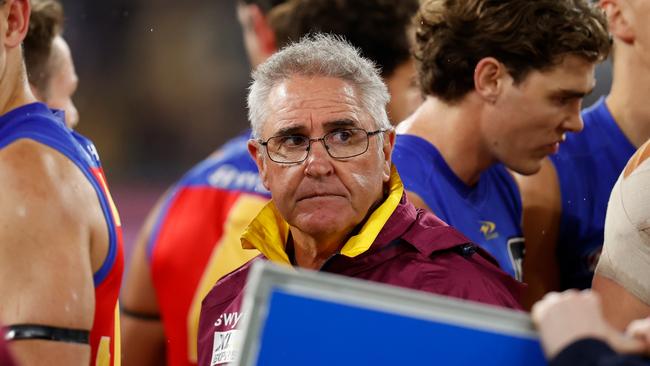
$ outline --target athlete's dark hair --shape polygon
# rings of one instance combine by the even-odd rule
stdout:
[[[263,13],[267,13],[272,9],[278,5],[279,5],[288,1],[289,0],[240,0],[242,3],[250,5],[257,5],[261,9]]]
[[[63,9],[60,3],[55,0],[31,0],[32,7],[28,31],[26,37],[23,42],[23,47],[24,55],[29,82],[41,91],[46,91],[48,86],[51,74],[51,55],[52,45],[54,38],[62,33],[64,17]]]
[[[424,94],[435,96],[449,102],[458,101],[474,88],[473,74],[477,63],[485,57],[494,57],[505,65],[516,83],[521,82],[531,70],[544,71],[561,63],[565,55],[577,55],[591,62],[603,61],[609,53],[611,46],[606,20],[602,11],[586,0],[423,0],[416,18],[416,39],[415,56],[418,61],[419,81]]]
[[[270,23],[274,29],[278,48],[299,40],[306,35],[312,33],[325,33],[342,36],[354,46],[360,49],[363,56],[372,60],[379,66],[383,77],[389,77],[399,65],[408,60],[411,54],[411,43],[408,30],[412,20],[418,8],[418,0],[301,0],[290,1],[274,9],[269,13]]]

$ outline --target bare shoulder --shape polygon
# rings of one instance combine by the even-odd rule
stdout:
[[[92,199],[93,190],[81,171],[72,162],[51,148],[30,140],[19,140],[0,150],[0,184],[3,188],[0,192],[0,290],[3,295],[0,315],[6,323],[32,322],[87,329],[92,325],[93,291],[91,262],[89,257],[91,232],[88,219],[88,200]],[[60,312],[61,308],[70,314],[75,316],[66,316]]]
[[[93,194],[93,190],[88,181],[78,167],[61,153],[49,147],[29,139],[21,139],[0,150],[0,183],[2,183],[4,199],[11,199],[17,197],[26,202],[35,202],[69,204],[69,199],[84,198],[89,194]],[[47,200],[41,199],[47,196]],[[74,205],[78,209],[78,205]]]

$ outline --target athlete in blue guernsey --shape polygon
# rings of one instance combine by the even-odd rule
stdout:
[[[421,5],[417,18],[415,57],[419,60],[419,84],[427,99],[414,114],[398,126],[398,134],[393,159],[411,199],[418,207],[427,208],[492,254],[505,271],[521,281],[524,250],[521,227],[522,207],[514,178],[507,169],[529,175],[538,171],[544,158],[555,151],[565,132],[581,130],[582,126],[577,106],[594,85],[594,65],[608,55],[609,43],[602,14],[586,1],[567,2],[510,0],[499,2],[482,1],[466,2],[439,2],[428,0]],[[549,45],[548,39],[564,40]]]
[[[104,175],[92,144],[66,127],[61,113],[52,111],[45,104],[37,103],[25,71],[22,44],[28,29],[31,5],[40,10],[41,1],[5,0],[0,2],[0,78],[0,184],[3,188],[0,200],[0,267],[0,292],[3,297],[0,315],[8,330],[5,338],[11,341],[15,357],[25,364],[71,365],[75,364],[110,365],[119,364],[120,356],[119,324],[117,320],[117,301],[123,268],[120,221],[107,189]],[[51,48],[61,50],[59,42]],[[56,66],[71,64],[57,61]],[[52,71],[53,79],[61,75]]]
[[[119,217],[109,193],[100,161],[93,144],[88,139],[66,127],[63,121],[63,112],[53,111],[42,103],[32,103],[13,110],[0,117],[0,150],[20,141],[31,140],[48,147],[69,159],[83,174],[94,190],[103,214],[108,234],[108,246],[104,260],[94,273],[93,280],[95,291],[94,301],[95,305],[94,316],[90,333],[91,355],[92,364],[98,361],[113,365],[113,360],[119,359],[119,330],[117,314],[117,303],[123,268],[122,238]]]
[[[591,287],[594,271],[602,249],[606,211],[611,190],[627,162],[636,149],[617,124],[609,109],[605,98],[601,98],[597,103],[582,112],[585,127],[583,132],[569,135],[557,154],[551,156],[551,164],[547,164],[538,175],[530,177],[516,177],[522,189],[523,199],[530,208],[525,211],[524,227],[529,249],[525,267],[528,274],[526,280],[531,285],[525,303],[531,305],[548,291],[574,288],[583,289]]]
[[[526,258],[524,262],[524,279],[529,285],[525,300],[526,305],[530,306],[547,292],[573,288],[586,288],[592,284],[597,291],[598,283],[608,288],[606,296],[602,296],[604,310],[621,310],[625,305],[626,290],[608,279],[593,275],[603,241],[606,209],[611,190],[629,158],[650,136],[650,107],[646,85],[650,85],[650,68],[647,61],[648,38],[639,36],[648,30],[638,24],[650,14],[649,2],[602,0],[600,4],[608,15],[609,27],[614,43],[612,88],[609,95],[581,113],[585,124],[584,131],[576,135],[569,135],[556,156],[543,163],[539,174],[528,177],[516,176],[522,196],[524,232],[526,243]]]
[[[520,220],[521,216],[521,206],[518,189],[512,176],[502,164],[496,164],[483,172],[476,186],[469,186],[460,179],[447,164],[438,150],[429,142],[415,135],[402,134],[397,136],[393,158],[407,190],[418,195],[430,210],[441,219],[462,232],[471,240],[489,252],[494,257],[505,272],[520,280],[524,246]]]
[[[636,148],[625,136],[615,122],[602,98],[593,106],[582,113],[585,129],[581,134],[570,134],[558,153],[551,157],[559,182],[562,206],[557,247],[557,254],[560,273],[560,288],[578,288],[582,289],[590,287],[595,267],[602,247],[606,210],[611,190],[630,157],[634,154]]]

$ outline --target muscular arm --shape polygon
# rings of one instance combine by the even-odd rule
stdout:
[[[159,316],[159,308],[151,276],[150,268],[146,254],[146,248],[152,233],[153,227],[161,209],[161,202],[159,202],[150,213],[140,233],[139,233],[127,274],[121,301],[124,310],[121,317],[123,338],[123,365],[130,366],[165,365],[165,338],[163,326]]]
[[[524,307],[528,309],[545,294],[551,291],[559,289],[559,269],[556,256],[557,242],[561,212],[561,195],[556,172],[552,163],[549,159],[545,159],[542,164],[542,168],[537,174],[530,176],[515,175],[522,196],[523,212],[523,231],[525,239],[525,254],[523,266],[524,282],[528,284],[523,300]]]
[[[0,318],[5,325],[34,324],[65,328],[88,330],[92,327],[94,312],[93,265],[91,244],[94,233],[90,222],[99,209],[95,192],[78,168],[57,152],[37,143],[27,140],[20,140],[0,150],[0,264]],[[19,340],[11,343],[12,351],[21,365],[89,365],[90,346],[81,344],[36,340]]]

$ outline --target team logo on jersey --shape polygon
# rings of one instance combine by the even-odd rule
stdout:
[[[214,335],[212,356],[210,366],[234,362],[237,360],[237,357],[240,350],[242,335],[240,330],[231,330],[224,332],[215,332]]]
[[[481,226],[480,227],[480,231],[484,236],[486,240],[490,240],[498,238],[499,236],[498,232],[496,232],[496,225],[494,222],[488,221],[480,221]]]

